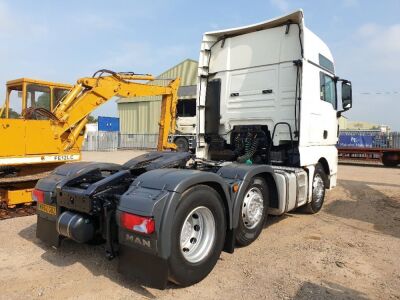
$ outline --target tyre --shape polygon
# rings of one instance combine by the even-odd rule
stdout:
[[[307,203],[304,207],[304,211],[311,214],[314,214],[320,211],[323,205],[324,201],[326,188],[327,176],[321,164],[318,163],[315,168],[312,185],[312,197],[311,202]]]
[[[177,147],[177,151],[180,152],[188,152],[189,150],[189,143],[187,139],[183,137],[179,137],[173,142],[175,143]]]
[[[398,159],[399,156],[400,158],[400,153],[384,153],[382,156],[382,162],[384,166],[391,167],[396,167],[400,162]]]
[[[245,193],[241,203],[241,207],[238,227],[236,230],[236,244],[240,246],[247,246],[257,239],[261,232],[265,223],[267,216],[267,212],[269,205],[269,193],[268,186],[264,179],[260,177],[254,177]]]
[[[170,271],[170,275],[169,279],[179,285],[186,286],[194,284],[200,281],[208,275],[215,265],[221,253],[225,241],[226,227],[226,218],[224,206],[220,195],[213,189],[208,186],[202,185],[198,185],[188,190],[184,193],[175,213],[174,221],[172,228],[171,255],[168,262]]]

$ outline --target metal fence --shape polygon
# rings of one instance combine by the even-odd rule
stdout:
[[[119,149],[156,149],[158,140],[158,134],[121,134],[118,132],[111,132],[99,131],[97,132],[88,132],[85,138],[82,149],[84,151],[115,151]]]
[[[122,134],[118,132],[111,132],[99,131],[97,132],[88,132],[85,138],[82,149],[84,151],[115,151],[119,149],[157,149],[158,134]],[[350,144],[341,144],[339,137],[339,141],[338,146],[351,147],[361,147],[357,137],[364,137],[363,147],[376,148],[396,148],[400,149],[400,132],[392,132],[387,134],[371,131],[340,131],[340,137],[348,136],[353,138]],[[371,137],[370,141],[367,137]],[[369,144],[366,147],[365,144]]]
[[[399,148],[400,150],[400,132],[393,132],[391,133],[392,141],[393,148]]]
[[[158,134],[120,134],[119,137],[119,141],[118,148],[121,149],[155,149],[157,148],[158,138]]]
[[[371,148],[400,148],[400,132],[383,133],[379,131],[369,130],[355,130],[349,131],[345,130],[340,132],[338,146],[341,147]]]

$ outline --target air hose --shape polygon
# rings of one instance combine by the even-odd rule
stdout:
[[[251,159],[257,151],[259,142],[258,143],[257,134],[254,135],[250,133],[249,132],[247,136],[245,139],[244,143],[244,147],[245,153],[241,156],[238,157],[237,161],[241,163],[246,163],[250,164],[252,163]]]

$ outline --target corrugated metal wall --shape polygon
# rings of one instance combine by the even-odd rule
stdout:
[[[121,98],[117,100],[119,119],[120,117],[120,130],[121,134],[153,134],[158,133],[158,124],[160,116],[161,106],[161,97],[134,97],[136,98],[126,99]],[[178,77],[182,78],[180,86],[191,86],[197,84],[197,72],[198,62],[188,59],[161,74],[156,78],[172,79]],[[156,80],[152,82],[158,85],[168,84],[169,80]],[[182,99],[195,97],[195,95],[186,95],[188,96],[179,97]]]
[[[160,101],[145,101],[133,103],[118,103],[118,109],[120,121],[120,132],[123,134],[133,134],[137,133],[141,134],[145,133],[152,134],[158,133],[158,124],[160,116],[161,106]]]

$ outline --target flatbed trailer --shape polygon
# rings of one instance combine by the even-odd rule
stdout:
[[[381,163],[386,166],[393,167],[400,164],[400,132],[382,132],[379,130],[339,130],[339,138],[337,146],[338,152],[338,157],[340,161],[369,162]]]
[[[338,153],[339,161],[346,161],[369,162],[377,162],[381,163],[386,166],[390,167],[394,167],[400,164],[400,148],[371,148],[349,147],[338,147]]]
[[[196,155],[180,152],[153,152],[134,158],[123,165],[93,162],[84,162],[60,166],[49,176],[39,181],[32,195],[38,203],[37,237],[48,245],[58,247],[66,237],[80,243],[105,242],[107,258],[118,257],[118,269],[123,274],[140,278],[143,283],[163,289],[169,280],[184,287],[199,282],[211,272],[223,250],[231,254],[237,245],[246,246],[255,241],[260,234],[269,215],[279,215],[300,208],[309,213],[317,213],[323,206],[326,190],[336,187],[337,171],[337,116],[352,106],[351,82],[335,76],[333,59],[328,47],[304,25],[303,12],[300,10],[279,18],[244,27],[205,33],[201,45],[198,75],[196,126]],[[336,86],[340,81],[342,86],[342,110],[338,109]]]

